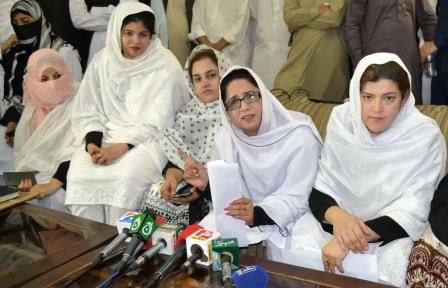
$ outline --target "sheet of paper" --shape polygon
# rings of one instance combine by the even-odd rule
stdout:
[[[224,209],[234,199],[242,197],[243,194],[238,165],[236,164],[226,164],[223,160],[212,161],[207,164],[213,207],[213,211],[215,218],[216,230],[221,233],[221,238],[237,238],[240,247],[246,247],[249,243],[247,236],[246,226],[244,221],[236,219],[225,214]]]
[[[366,254],[359,254],[349,253],[343,261],[343,267],[346,272],[342,274],[337,271],[337,274],[353,277],[375,282],[378,282],[377,257],[376,255]],[[308,249],[306,250],[283,250],[281,257],[283,261],[288,264],[299,266],[316,270],[324,271],[322,260],[321,251],[313,249]]]

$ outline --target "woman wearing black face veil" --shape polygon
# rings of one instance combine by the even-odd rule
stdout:
[[[7,143],[12,147],[14,139],[13,133],[20,118],[23,107],[21,103],[23,93],[22,84],[26,66],[29,56],[35,51],[42,48],[50,48],[59,51],[63,56],[75,81],[80,81],[82,78],[82,72],[78,52],[61,38],[52,33],[51,26],[46,20],[41,8],[35,0],[20,0],[13,5],[10,15],[12,25],[19,42],[8,50],[2,55],[1,64],[5,70],[4,81],[4,94],[0,96],[0,124],[6,127],[4,134]]]

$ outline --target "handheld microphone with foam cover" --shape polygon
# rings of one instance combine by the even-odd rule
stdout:
[[[268,287],[269,281],[268,275],[264,269],[257,265],[252,266],[248,266],[239,270],[235,271],[231,276],[236,288],[264,288]]]
[[[189,236],[202,228],[202,226],[194,224],[196,225],[191,225],[186,227],[184,231],[180,234],[177,240],[175,245],[177,249],[175,253],[167,259],[161,267],[152,275],[147,284],[146,288],[155,287],[157,281],[164,278],[177,264],[186,254],[186,250],[185,239]]]

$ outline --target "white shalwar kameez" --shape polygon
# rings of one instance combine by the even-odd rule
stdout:
[[[251,53],[249,38],[247,34],[250,17],[249,0],[196,0],[193,7],[193,15],[191,27],[191,32],[187,37],[193,41],[203,36],[207,36],[210,42],[215,43],[224,38],[230,44],[221,51],[232,63],[239,65],[248,67],[250,65]]]
[[[409,237],[398,239],[380,247],[380,242],[370,243],[368,253],[377,255],[378,278],[395,286],[404,286],[405,276],[409,254],[414,241],[419,240],[425,230],[431,202],[434,192],[445,171],[446,147],[444,138],[434,120],[420,113],[415,107],[414,97],[411,93],[390,128],[378,136],[371,136],[361,118],[360,78],[370,64],[383,64],[390,61],[398,63],[408,74],[409,82],[411,76],[399,57],[390,53],[376,53],[363,58],[358,65],[350,84],[350,101],[333,109],[327,128],[327,135],[319,164],[319,169],[314,185],[316,189],[332,197],[337,203],[339,207],[365,221],[384,216],[390,217],[406,231]],[[334,237],[322,229],[320,223],[309,212],[294,225],[292,244],[292,250],[311,248],[320,250]]]
[[[175,112],[190,99],[184,80],[182,70],[177,60],[171,52],[162,46],[157,36],[153,35],[149,46],[143,54],[134,59],[126,59],[121,52],[120,31],[123,20],[126,16],[144,11],[153,12],[147,5],[135,2],[120,4],[112,14],[108,29],[106,47],[96,55],[88,68],[77,97],[74,107],[72,123],[78,147],[73,157],[68,175],[66,202],[72,212],[83,210],[82,216],[92,218],[89,214],[89,208],[100,207],[134,210],[142,207],[145,193],[151,184],[161,179],[161,172],[166,162],[165,156],[156,143],[157,139],[163,135],[164,129],[173,125]],[[94,164],[85,149],[85,135],[92,131],[103,132],[102,146],[106,147],[118,143],[127,143],[135,146],[109,165],[103,166]],[[114,224],[116,217],[108,217],[111,219],[94,219]]]
[[[74,150],[73,142],[74,138],[71,127],[71,119],[73,103],[73,98],[72,98],[57,106],[47,115],[34,132],[30,136],[30,124],[34,111],[34,106],[26,106],[16,129],[15,137],[13,171],[38,171],[35,177],[38,184],[46,183],[51,180],[58,168],[60,163],[70,160]],[[39,200],[37,199],[31,201],[31,203],[62,212],[70,213],[64,206],[65,198],[65,190],[61,188],[54,193]]]
[[[231,124],[221,99],[221,116],[223,128],[217,136],[215,144],[217,152],[215,158],[224,160],[228,164],[234,163],[238,164],[243,185],[243,196],[251,199],[254,205],[261,207],[266,213],[277,225],[265,225],[248,228],[248,238],[251,245],[267,239],[268,257],[272,258],[273,251],[280,249],[288,249],[290,245],[291,233],[295,221],[308,211],[308,200],[317,171],[321,145],[321,139],[310,117],[301,113],[286,110],[270,92],[265,86],[259,77],[250,69],[237,66],[232,66],[221,79],[225,79],[228,74],[237,69],[245,69],[249,71],[256,81],[261,94],[262,108],[262,121],[257,136],[248,137],[242,130]]]
[[[250,5],[251,16],[255,19],[256,23],[255,45],[253,55],[251,68],[259,75],[269,90],[274,89],[274,80],[283,65],[286,61],[289,49],[288,43],[290,35],[286,24],[283,19],[283,0],[251,0]]]

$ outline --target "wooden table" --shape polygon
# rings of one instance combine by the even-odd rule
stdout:
[[[277,288],[281,288],[337,287],[358,287],[369,288],[390,287],[390,286],[339,275],[335,275],[315,270],[274,262],[267,260],[245,255],[241,255],[241,266],[258,265],[262,266],[269,274],[269,287]],[[97,256],[101,249],[97,249],[82,256],[53,270],[51,274],[44,275],[23,286],[23,288],[46,287],[61,287],[71,279],[75,278],[86,270],[92,260]],[[201,288],[210,287],[222,287],[220,273],[216,273],[202,267],[198,267],[191,275],[181,274],[168,278],[164,283],[163,287]],[[108,277],[112,272],[110,266],[117,262],[120,256],[105,263],[105,267],[88,272],[72,285],[68,286],[72,288],[86,288],[95,287]],[[125,276],[112,287],[129,287],[142,288],[155,270],[164,260],[157,256],[152,263],[144,268],[138,275]]]
[[[21,287],[43,275],[50,275],[53,270],[110,241],[117,233],[116,228],[111,226],[29,204],[22,204],[18,206],[0,212],[0,286],[5,288],[10,287]]]

